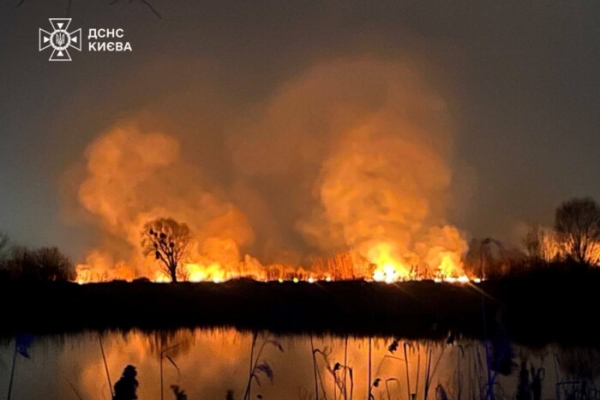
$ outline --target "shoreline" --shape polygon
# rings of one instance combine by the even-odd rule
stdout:
[[[5,305],[5,323],[0,326],[0,335],[11,335],[21,332],[45,334],[115,329],[167,330],[181,328],[207,328],[230,327],[240,330],[267,330],[277,334],[298,333],[368,336],[380,335],[411,339],[429,339],[442,340],[450,335],[482,340],[484,331],[483,318],[485,314],[489,341],[504,326],[512,342],[534,346],[543,346],[552,342],[567,345],[600,345],[600,329],[593,320],[593,313],[600,304],[600,275],[594,271],[575,276],[569,272],[569,280],[561,273],[516,277],[478,283],[441,283],[430,281],[410,281],[389,284],[363,281],[305,282],[263,282],[241,279],[218,283],[207,282],[189,283],[114,282],[81,284],[66,282],[0,282],[0,297]]]

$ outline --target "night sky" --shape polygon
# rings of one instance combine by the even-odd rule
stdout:
[[[600,2],[594,1],[348,1],[181,1],[149,0],[162,16],[159,20],[140,0],[118,2],[74,0],[69,15],[74,19],[70,29],[83,28],[86,51],[88,28],[122,28],[133,52],[71,52],[73,62],[48,62],[49,51],[38,52],[38,28],[50,29],[48,18],[66,16],[67,0],[26,1],[17,9],[17,0],[3,1],[0,8],[0,229],[16,242],[33,246],[56,245],[76,259],[98,241],[98,230],[78,213],[70,182],[84,158],[84,151],[93,140],[121,121],[137,120],[179,138],[184,156],[203,168],[206,177],[227,194],[237,178],[228,143],[231,120],[253,119],[253,108],[270,101],[312,66],[341,59],[410,60],[446,103],[452,123],[452,199],[447,214],[448,221],[475,237],[490,236],[516,243],[528,223],[551,224],[556,205],[573,196],[591,195],[600,201],[600,131]],[[272,177],[252,180],[271,205],[273,220],[293,227],[295,218],[277,205],[295,182],[295,172],[280,172]],[[290,230],[282,233],[290,244],[298,240]]]

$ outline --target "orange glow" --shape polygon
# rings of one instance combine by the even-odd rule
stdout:
[[[180,265],[182,279],[191,282],[212,282],[219,283],[238,278],[249,278],[259,281],[291,281],[296,282],[305,281],[311,283],[322,281],[328,282],[354,279],[390,283],[411,280],[433,279],[439,282],[467,283],[475,279],[464,275],[459,255],[449,252],[443,252],[434,258],[440,260],[436,268],[422,269],[411,267],[402,259],[395,256],[393,244],[383,243],[372,247],[369,259],[362,259],[358,256],[349,253],[339,254],[328,260],[318,260],[306,268],[301,266],[263,265],[251,257],[237,263],[212,261],[207,263],[197,262],[187,262]],[[100,257],[88,257],[87,263],[77,265],[77,284],[117,280],[132,281],[137,278],[145,277],[154,282],[170,282],[170,277],[156,266],[150,275],[134,274],[135,269],[120,262],[112,267],[105,264],[107,260]]]
[[[220,265],[216,263],[213,263],[208,266],[203,266],[196,264],[185,264],[185,268],[189,277],[189,281],[193,282],[210,281],[224,281],[226,276]]]
[[[376,265],[372,278],[376,281],[391,283],[409,277],[409,269],[398,259],[394,257],[393,245],[389,243],[382,243],[375,246],[368,252],[368,256],[371,262]]]
[[[240,365],[246,366],[249,359],[252,342],[252,334],[238,332],[232,329],[221,329],[212,331],[193,331],[181,330],[167,333],[145,334],[135,330],[125,335],[112,333],[103,338],[107,366],[99,355],[98,338],[92,334],[82,335],[78,346],[62,346],[60,352],[60,364],[65,371],[81,366],[77,387],[88,399],[103,393],[104,398],[111,397],[104,378],[107,367],[112,376],[118,376],[127,364],[134,365],[138,371],[139,388],[137,394],[140,399],[151,399],[160,398],[161,350],[171,348],[166,354],[176,363],[177,369],[165,357],[162,361],[166,400],[174,398],[168,390],[170,384],[177,384],[186,390],[190,399],[224,399],[226,390],[233,387],[237,393],[243,393],[248,377],[240,372]],[[351,338],[347,340],[328,336],[313,338],[313,348],[321,349],[327,354],[327,358],[320,353],[314,358],[328,398],[334,399],[334,381],[329,373],[336,362],[345,362],[353,371],[353,399],[368,397],[368,353],[371,346],[373,364],[380,365],[377,377],[397,377],[403,380],[408,372],[413,389],[416,382],[421,382],[427,371],[425,359],[440,360],[435,377],[445,381],[453,381],[458,357],[466,363],[479,348],[467,342],[460,342],[461,349],[455,346],[445,346],[422,342],[398,341],[398,349],[406,348],[409,371],[405,370],[405,363],[397,361],[388,349],[392,339],[374,338],[370,341],[366,338]],[[313,363],[307,360],[306,353],[311,351],[311,339],[307,336],[285,336],[274,339],[282,346],[283,352],[275,346],[265,346],[265,358],[273,368],[275,377],[273,383],[267,381],[259,387],[264,398],[275,399],[297,399],[298,387],[311,385],[313,377]],[[373,390],[378,396],[388,390],[391,398],[402,398],[406,393],[406,387],[392,383],[388,386],[383,385]],[[257,342],[259,346],[272,337],[260,335]],[[65,380],[59,380],[65,384],[65,391],[70,390]]]
[[[183,133],[157,131],[141,116],[121,121],[102,133],[86,149],[82,173],[74,180],[78,205],[89,215],[104,239],[77,269],[79,283],[121,279],[130,281],[142,277],[158,282],[170,281],[153,259],[142,256],[140,235],[148,221],[168,217],[189,226],[191,237],[187,256],[179,262],[178,279],[195,282],[222,282],[236,278],[248,278],[260,281],[334,281],[359,279],[388,283],[419,279],[463,280],[462,257],[468,248],[464,232],[448,223],[447,213],[453,196],[454,130],[447,102],[427,84],[427,78],[409,64],[368,58],[341,60],[316,64],[285,84],[257,110],[256,117],[232,121],[223,132],[231,158],[231,182],[220,182],[214,163],[192,157],[184,150],[188,144]],[[280,189],[287,195],[277,196],[254,187],[256,182],[274,177],[290,184]],[[278,221],[280,212],[293,209],[290,220]],[[312,131],[323,133],[316,141]]]

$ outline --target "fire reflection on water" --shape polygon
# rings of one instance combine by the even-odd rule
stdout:
[[[415,399],[434,398],[484,398],[487,379],[485,351],[483,344],[469,341],[404,341],[391,338],[366,338],[319,336],[275,336],[257,332],[253,349],[253,334],[230,330],[180,330],[172,332],[147,334],[138,331],[104,334],[100,340],[97,332],[64,337],[62,342],[46,338],[37,342],[31,352],[31,360],[19,359],[15,375],[14,398],[42,399],[76,399],[78,395],[86,399],[110,399],[109,385],[99,343],[101,339],[112,386],[127,365],[136,366],[139,384],[138,395],[139,399],[159,399],[161,389],[161,360],[165,399],[174,399],[170,386],[176,385],[183,389],[190,399],[225,399],[228,391],[232,390],[234,399],[243,399],[248,387],[251,351],[258,365],[269,366],[256,369],[249,391],[252,399],[316,399],[315,392],[319,393],[319,399],[368,399],[369,388],[375,399]],[[537,352],[515,347],[512,371],[509,376],[494,373],[496,397],[513,397],[518,389],[519,364],[524,360],[531,378],[543,370],[543,391],[554,398],[556,391],[556,383],[576,373],[577,369],[570,351],[549,349]],[[598,352],[587,351],[586,370],[598,370]],[[7,388],[9,374],[3,373],[0,379],[0,391]],[[6,345],[2,350],[2,360],[10,360],[12,348]],[[597,373],[584,377],[592,382],[597,380]]]

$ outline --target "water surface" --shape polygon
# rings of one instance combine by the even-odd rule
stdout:
[[[493,382],[493,396],[497,399],[513,399],[534,392],[532,382],[539,378],[543,399],[597,398],[596,385],[600,371],[600,351],[589,348],[563,348],[556,346],[534,349],[513,345],[501,338],[488,344],[452,338],[442,341],[405,341],[382,337],[370,338],[318,336],[277,336],[264,332],[239,332],[233,329],[213,330],[182,330],[158,333],[144,333],[139,331],[84,334],[35,337],[28,351],[30,358],[17,353],[11,399],[111,399],[110,387],[114,385],[127,365],[136,366],[139,399],[161,399],[161,366],[164,399],[175,399],[170,385],[177,385],[192,399],[226,400],[228,390],[233,392],[233,399],[243,399],[248,391],[251,399],[317,399],[341,399],[367,399],[370,385],[373,399],[409,399],[414,393],[417,400],[426,398],[479,399],[487,396],[488,382]],[[4,397],[8,390],[15,345],[15,338],[3,342],[0,352],[0,395]],[[504,370],[488,372],[486,360]],[[248,390],[248,384],[251,369],[256,373]],[[105,357],[111,383],[106,372],[102,351]],[[251,368],[251,354],[254,362]]]

